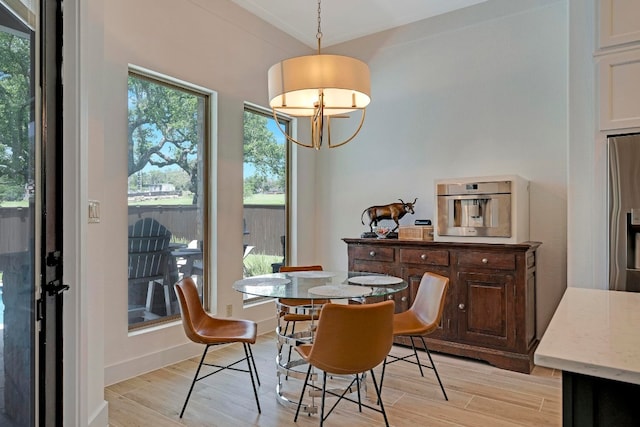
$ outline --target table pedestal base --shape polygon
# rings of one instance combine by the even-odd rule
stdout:
[[[312,342],[315,329],[315,320],[308,321],[306,330],[286,334],[281,321],[282,304],[277,304],[278,312],[278,324],[276,331],[278,353],[276,357],[277,380],[276,391],[276,400],[283,406],[296,409],[300,398],[300,392],[308,370],[308,365],[302,358],[296,357],[297,353],[291,350],[294,346]],[[309,390],[301,406],[301,412],[311,415],[320,412],[315,399],[321,399],[322,393],[317,387],[318,375],[315,369],[312,369],[309,380]],[[335,387],[328,389],[327,393],[331,392],[339,395],[343,394],[348,387],[347,393],[357,393],[357,386],[349,386],[354,376],[331,376]],[[313,314],[312,319],[319,313],[319,306],[301,306],[289,307],[301,314]],[[360,391],[366,395],[366,376],[362,373],[360,383]],[[344,385],[340,386],[343,381]]]

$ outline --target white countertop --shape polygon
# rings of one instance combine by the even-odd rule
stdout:
[[[624,292],[577,288],[568,287],[554,315],[535,352],[534,361],[536,365],[582,374],[636,384],[640,384],[640,293]]]

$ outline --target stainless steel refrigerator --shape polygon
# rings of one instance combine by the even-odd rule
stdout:
[[[629,135],[613,136],[608,138],[609,176],[609,217],[610,221],[609,236],[610,241],[609,254],[610,258],[609,269],[609,289],[615,290],[640,292],[640,133]]]

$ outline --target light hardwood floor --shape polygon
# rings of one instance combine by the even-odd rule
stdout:
[[[417,366],[406,363],[395,363],[388,366],[384,381],[383,400],[391,426],[472,426],[476,427],[529,426],[561,426],[561,373],[537,366],[531,375],[522,374],[496,368],[482,362],[433,353],[434,358],[449,398],[448,403],[443,397],[432,371],[426,370],[424,378],[420,376]],[[109,403],[109,423],[111,427],[132,426],[170,427],[179,425],[232,427],[245,426],[319,426],[319,416],[300,415],[297,423],[292,422],[296,411],[276,403],[275,392],[276,377],[274,363],[276,350],[273,333],[260,336],[253,349],[262,384],[258,391],[263,414],[258,414],[248,373],[223,371],[197,383],[183,418],[178,417],[199,359],[195,358],[112,385],[105,389],[105,398]],[[382,415],[365,408],[359,413],[356,405],[343,400],[325,422],[326,426],[359,426],[384,425]],[[220,361],[236,358],[242,354],[242,346],[237,344],[210,352],[209,359]],[[369,379],[367,398],[371,405],[375,402],[375,392]],[[395,346],[392,354],[406,354],[411,350]],[[379,380],[380,367],[375,370]]]

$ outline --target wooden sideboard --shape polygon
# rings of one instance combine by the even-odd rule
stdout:
[[[401,277],[410,284],[406,290],[393,296],[396,302],[396,311],[403,311],[409,308],[414,299],[424,272],[432,272],[448,277],[450,281],[444,312],[440,327],[426,339],[430,350],[487,361],[494,366],[519,372],[530,373],[533,367],[533,355],[538,343],[536,335],[536,250],[540,245],[539,241],[513,244],[457,243],[384,239],[343,238],[348,247],[348,267],[350,271],[375,272]],[[397,339],[395,343],[410,345],[409,339]]]

